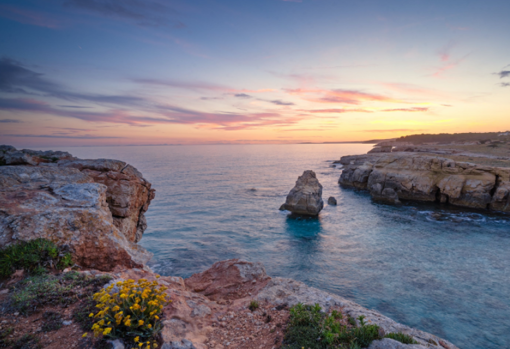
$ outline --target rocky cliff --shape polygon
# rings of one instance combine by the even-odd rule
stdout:
[[[142,267],[152,256],[137,244],[147,226],[144,214],[156,192],[136,168],[122,161],[105,159],[91,160],[78,159],[66,152],[18,150],[10,146],[0,146],[0,245],[6,245],[18,240],[29,240],[42,237],[61,245],[69,245],[74,252],[75,260],[81,266],[104,270],[111,270],[117,266]]]
[[[374,154],[343,157],[340,161],[344,166],[339,182],[342,186],[368,190],[374,199],[393,203],[397,203],[401,200],[409,200],[447,203],[456,206],[510,212],[510,168],[483,166],[467,162],[459,162],[440,156],[411,153],[393,153],[389,154]]]
[[[455,345],[434,335],[400,324],[381,314],[334,294],[328,293],[291,279],[268,276],[262,264],[235,259],[215,263],[212,267],[187,279],[176,277],[161,277],[158,281],[169,288],[167,292],[173,301],[164,309],[165,319],[163,323],[162,337],[164,342],[163,349],[250,348],[276,348],[281,346],[290,307],[298,303],[309,304],[318,304],[326,311],[341,309],[342,313],[356,318],[363,314],[368,322],[380,326],[385,333],[400,332],[411,336],[420,344],[416,345],[405,345],[389,339],[374,341],[370,349],[458,349]],[[118,280],[146,278],[150,281],[155,279],[154,274],[144,271],[131,269],[112,274]],[[259,302],[259,310],[251,312],[247,307],[253,299]]]

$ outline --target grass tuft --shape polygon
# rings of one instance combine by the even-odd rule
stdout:
[[[52,242],[42,238],[33,240],[20,242],[0,249],[0,277],[9,277],[16,270],[22,269],[33,275],[39,275],[43,274],[49,269],[56,269],[61,270],[72,265],[72,258],[70,253],[57,246]]]
[[[250,303],[248,307],[252,312],[259,308],[259,304],[256,300],[252,300],[251,302],[250,300]]]
[[[378,326],[365,324],[363,315],[359,317],[360,327],[349,327],[341,322],[342,317],[341,313],[334,311],[330,314],[323,313],[321,307],[317,304],[313,305],[304,305],[300,303],[291,308],[289,322],[285,335],[283,349],[299,349],[303,348],[316,349],[331,349],[335,348],[350,349],[359,349],[368,347],[373,340],[380,339]]]
[[[389,333],[385,335],[385,338],[389,338],[400,342],[404,344],[419,344],[412,336],[402,333],[398,332],[400,333]]]

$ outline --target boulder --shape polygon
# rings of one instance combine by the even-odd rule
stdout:
[[[294,188],[290,191],[282,208],[296,214],[313,216],[317,216],[322,209],[324,205],[322,198],[322,186],[316,177],[316,175],[312,170],[307,170],[298,179]]]
[[[336,198],[332,197],[329,197],[328,200],[328,204],[331,205],[337,205],[337,201]]]
[[[134,167],[118,160],[79,160],[65,152],[18,150],[3,146],[0,156],[12,165],[0,167],[0,245],[6,245],[21,240],[29,240],[42,237],[61,245],[68,245],[74,253],[74,260],[79,266],[105,270],[111,270],[117,266],[132,267],[143,267],[152,255],[135,243],[140,239],[146,227],[144,214],[155,194],[151,186]],[[14,158],[24,160],[16,162]]]
[[[266,274],[264,266],[260,263],[253,263],[238,259],[231,259],[215,263],[211,268],[203,272],[195,274],[184,281],[188,288],[205,296],[212,300],[225,299],[239,299],[256,293],[265,286],[270,279]]]

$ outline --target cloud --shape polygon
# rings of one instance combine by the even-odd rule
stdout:
[[[273,100],[268,102],[272,103],[276,105],[283,106],[290,106],[295,104],[291,102],[287,102],[279,100]]]
[[[502,79],[503,78],[510,77],[510,71],[502,70],[504,71],[501,71],[495,74],[500,75],[498,76]]]
[[[67,108],[71,108],[84,109],[90,108],[91,107],[82,106],[66,105],[59,105],[59,107]]]
[[[452,40],[450,40],[446,45],[442,47],[438,50],[438,54],[442,62],[446,62],[450,60],[451,56],[451,51],[456,45],[456,43]]]
[[[176,10],[168,6],[161,1],[151,0],[69,0],[64,3],[65,6],[79,9],[109,17],[118,18],[130,21],[141,26],[151,26],[155,27],[172,25],[175,28],[181,28],[186,26],[183,23],[175,19],[169,18],[178,14]]]
[[[334,109],[323,109],[305,110],[301,110],[304,111],[312,113],[341,113],[356,112],[371,113],[372,111],[364,109],[349,109],[338,108]]]
[[[54,29],[58,28],[60,24],[58,21],[49,17],[45,14],[28,10],[21,8],[13,6],[5,5],[0,5],[0,16],[6,18],[16,21],[20,23],[43,27]]]
[[[424,112],[429,110],[429,108],[427,107],[412,107],[410,108],[404,108],[388,109],[384,109],[380,111],[387,112]]]
[[[31,99],[16,98],[10,99],[0,98],[0,110],[6,110],[16,112],[25,112],[38,113],[79,119],[90,122],[101,122],[143,127],[160,124],[182,124],[193,125],[198,128],[205,128],[227,130],[236,130],[261,127],[271,125],[278,126],[295,124],[303,119],[302,117],[286,117],[278,113],[271,112],[261,113],[250,113],[244,114],[224,112],[214,113],[201,112],[172,106],[159,106],[157,116],[138,115],[134,115],[129,111],[116,109],[103,112],[75,111],[60,110],[52,107],[48,104],[37,100]]]
[[[46,79],[44,75],[27,68],[20,63],[11,59],[3,58],[0,62],[0,92],[7,94],[15,93],[16,97],[8,98],[0,97],[0,109],[12,112],[27,112],[79,119],[90,122],[97,122],[119,124],[142,127],[160,124],[186,124],[193,125],[198,128],[207,128],[227,130],[235,130],[260,127],[271,125],[288,125],[296,123],[302,120],[302,116],[287,117],[276,112],[268,111],[261,113],[203,112],[172,105],[155,102],[139,96],[119,95],[104,95],[73,92],[69,88]],[[63,109],[57,108],[39,99],[49,97],[68,101],[94,103],[102,109],[92,108],[79,108],[79,105],[63,104]],[[230,93],[245,94],[241,90],[229,89]],[[215,85],[207,85],[215,90]]]
[[[199,99],[204,100],[221,100],[225,98],[220,97],[202,97]]]
[[[108,139],[123,138],[125,137],[105,136],[83,135],[71,135],[67,136],[63,135],[45,134],[4,134],[1,136],[8,137],[31,138],[52,138],[75,139]]]
[[[510,87],[510,83],[501,83],[501,86],[504,87]]]
[[[431,75],[434,77],[439,77],[443,75],[446,71],[453,69],[460,65],[469,55],[470,54],[468,54],[463,57],[454,61],[451,61],[449,57],[448,59],[443,66],[435,69],[436,71]]]
[[[427,131],[424,129],[378,129],[374,130],[363,130],[358,132],[360,132],[382,133],[389,132],[418,132]]]
[[[48,96],[71,101],[85,101],[100,104],[111,104],[123,106],[138,106],[146,102],[144,99],[139,97],[122,95],[108,95],[88,94],[72,92],[69,88],[53,82],[45,78],[44,74],[36,72],[27,68],[18,61],[4,57],[0,59],[0,92],[14,93],[41,96]]]
[[[270,88],[253,90],[247,89],[238,89],[223,85],[216,84],[205,82],[197,82],[183,81],[167,79],[156,79],[138,78],[136,79],[132,79],[133,82],[141,84],[157,86],[164,86],[197,91],[204,90],[208,90],[231,93],[257,93],[272,92],[276,90]]]
[[[233,96],[240,98],[251,98],[251,96],[243,93],[238,93],[240,94],[236,94]]]
[[[24,123],[21,120],[11,119],[0,119],[0,123]]]
[[[300,88],[296,89],[283,89],[291,95],[296,95],[301,97],[305,100],[322,103],[340,103],[356,105],[368,101],[374,101],[396,103],[401,103],[403,102],[388,96],[374,94],[353,90],[345,90],[337,89],[333,90],[311,89],[303,89]]]

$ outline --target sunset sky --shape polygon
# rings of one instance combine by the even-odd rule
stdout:
[[[417,133],[510,131],[510,0],[393,1],[295,0],[14,0],[0,0],[0,143],[18,146],[157,144],[278,143],[353,141],[388,138]]]

